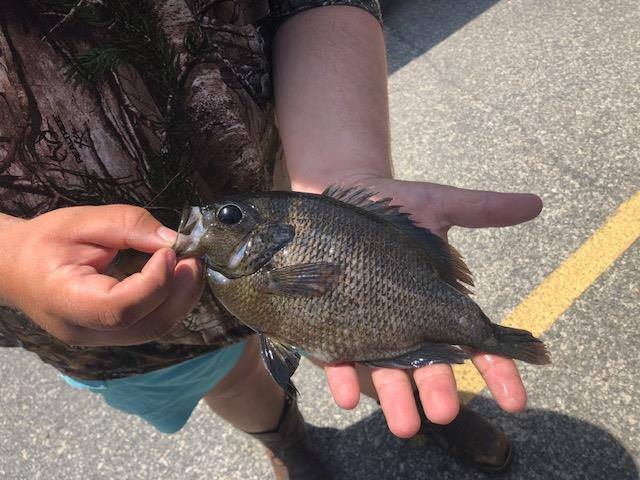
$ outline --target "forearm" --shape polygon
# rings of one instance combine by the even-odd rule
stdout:
[[[5,306],[12,305],[8,298],[9,294],[8,290],[9,286],[10,270],[14,261],[13,255],[11,247],[15,241],[12,234],[12,226],[25,221],[21,219],[0,213],[0,244],[4,245],[0,253],[0,306]]]
[[[294,190],[317,190],[332,182],[352,182],[371,176],[391,176],[386,57],[382,30],[375,18],[366,12],[354,7],[332,6],[312,9],[295,16],[285,22],[276,35],[274,47],[274,80],[277,118],[284,149],[286,164]]]

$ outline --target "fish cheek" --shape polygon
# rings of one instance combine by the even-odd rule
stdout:
[[[265,265],[273,258],[274,254],[289,244],[294,237],[295,231],[292,225],[271,223],[273,224],[267,224],[259,225],[244,238],[236,247],[232,254],[228,257],[227,262],[223,270],[234,278],[251,275],[255,273]]]
[[[201,243],[206,263],[211,267],[220,270],[225,270],[230,260],[242,242],[245,234],[238,229],[209,227],[203,236]]]

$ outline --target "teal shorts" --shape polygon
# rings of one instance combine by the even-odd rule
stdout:
[[[73,387],[88,390],[100,394],[109,405],[124,412],[139,416],[163,433],[175,433],[182,428],[201,399],[208,392],[230,372],[242,355],[245,345],[244,341],[166,368],[134,376],[105,381],[76,379],[63,375],[64,380]]]

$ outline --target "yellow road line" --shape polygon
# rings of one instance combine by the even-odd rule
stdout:
[[[584,292],[592,284],[640,237],[640,191],[623,203],[613,215],[566,260],[553,272],[532,292],[503,320],[502,325],[525,329],[530,331],[537,337],[550,328],[553,324]],[[458,388],[463,392],[463,399],[467,401],[482,391],[485,386],[484,382],[473,366],[468,362],[463,365],[454,366]]]

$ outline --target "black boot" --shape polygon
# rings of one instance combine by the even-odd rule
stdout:
[[[282,416],[276,429],[272,431],[261,433],[250,433],[249,435],[263,443],[267,449],[267,454],[271,462],[277,480],[328,480],[332,478],[312,448],[306,425],[295,401],[286,400]]]
[[[468,465],[487,473],[505,473],[511,465],[513,454],[512,448],[505,433],[500,429],[494,426],[468,407],[461,406],[459,415],[448,425],[438,425],[429,421],[424,414],[423,409],[419,408],[422,424],[418,435],[433,441],[440,446],[453,457]],[[421,405],[416,394],[417,405]]]

